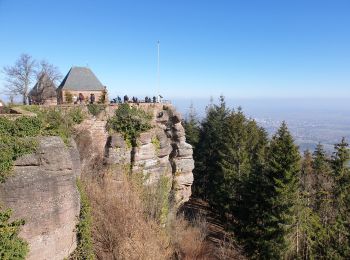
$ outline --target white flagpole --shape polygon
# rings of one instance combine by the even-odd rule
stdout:
[[[157,101],[160,102],[160,43],[158,39],[157,44],[157,55],[158,53],[157,58]]]

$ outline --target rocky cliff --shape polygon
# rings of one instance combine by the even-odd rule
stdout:
[[[185,131],[181,123],[181,115],[171,106],[165,106],[156,104],[156,105],[148,107],[149,112],[153,113],[154,117],[153,122],[153,129],[141,134],[137,141],[137,147],[132,147],[126,143],[121,134],[115,133],[109,136],[105,148],[105,160],[107,164],[120,166],[127,165],[131,165],[133,174],[143,174],[146,178],[146,184],[153,184],[157,182],[161,176],[167,177],[172,184],[170,192],[174,195],[175,208],[189,200],[191,193],[191,187],[193,180],[193,176],[192,171],[194,167],[193,154],[192,146],[186,143]]]
[[[79,153],[73,141],[69,147],[58,137],[42,137],[39,142],[39,146],[36,153],[23,156],[16,160],[13,175],[7,179],[5,183],[0,184],[0,200],[5,206],[13,209],[13,219],[24,219],[26,223],[21,230],[20,236],[29,243],[30,251],[27,259],[62,259],[70,254],[76,247],[76,236],[74,232],[78,218],[80,206],[79,194],[76,185],[76,177],[80,175],[80,166]]]
[[[116,133],[111,134],[106,131],[107,114],[112,115],[116,107],[109,107],[104,115],[97,119],[93,117],[85,120],[77,127],[75,136],[69,145],[65,144],[60,137],[39,137],[39,148],[35,153],[23,156],[15,161],[13,175],[0,185],[0,200],[5,206],[13,209],[13,219],[24,219],[26,222],[20,234],[29,244],[30,252],[27,259],[63,259],[73,252],[77,245],[75,229],[78,220],[80,205],[79,193],[76,186],[76,178],[81,175],[99,171],[93,169],[98,165],[104,164],[115,167],[115,174],[120,174],[125,166],[131,167],[134,174],[141,174],[146,177],[146,184],[154,184],[162,176],[167,177],[171,184],[169,191],[173,195],[175,207],[179,206],[190,198],[193,179],[192,171],[194,167],[194,162],[192,156],[192,147],[186,142],[184,129],[181,124],[181,117],[172,106],[164,106],[160,104],[149,104],[144,108],[153,114],[152,129],[144,133],[138,138],[136,147],[131,147],[120,134]]]

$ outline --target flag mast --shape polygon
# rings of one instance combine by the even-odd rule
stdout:
[[[157,101],[160,102],[160,42],[158,39],[157,44]]]

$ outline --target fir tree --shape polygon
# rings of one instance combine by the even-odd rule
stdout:
[[[263,195],[267,190],[267,180],[264,171],[266,157],[267,139],[267,134],[263,129],[258,127],[254,121],[250,121],[248,124],[248,128],[249,136],[247,145],[250,164],[250,171],[248,176],[242,180],[240,185],[237,190],[237,194],[235,203],[236,207],[234,211],[235,222],[233,227],[235,234],[244,246],[247,255],[253,258],[260,258],[265,242],[262,238],[265,230],[264,228],[266,209],[268,206],[266,202],[267,195]]]
[[[251,165],[249,159],[248,148],[247,146],[248,134],[247,120],[241,110],[236,113],[232,112],[227,118],[225,122],[225,132],[224,141],[220,150],[220,155],[221,155],[219,163],[222,180],[221,182],[217,181],[220,187],[217,193],[215,203],[224,213],[234,214],[235,203],[239,198],[240,194],[236,193],[244,183],[251,169]]]
[[[264,231],[261,239],[263,239],[263,248],[261,254],[264,258],[280,259],[289,254],[294,250],[293,239],[293,235],[297,226],[297,219],[298,191],[298,176],[300,169],[300,157],[297,146],[295,145],[292,137],[288,130],[285,121],[273,137],[269,148],[266,175],[267,181],[267,185],[265,185],[263,194],[267,202],[267,207],[263,214],[265,218],[264,222]]]
[[[183,122],[185,130],[186,136],[186,141],[193,146],[194,151],[195,150],[197,145],[198,145],[199,140],[200,128],[199,120],[198,119],[192,103],[189,109],[189,113],[187,117]]]
[[[207,109],[207,114],[201,125],[198,145],[196,147],[194,156],[196,160],[195,162],[194,177],[194,181],[192,189],[195,195],[211,201],[215,201],[214,192],[216,194],[219,183],[222,179],[219,175],[218,169],[219,169],[218,163],[220,160],[220,156],[219,151],[223,144],[224,143],[225,127],[224,123],[230,111],[226,106],[225,101],[223,96],[220,96],[220,105],[210,105]]]
[[[343,137],[341,142],[335,145],[335,151],[332,157],[332,165],[335,183],[333,192],[334,200],[333,200],[336,216],[334,228],[334,244],[337,251],[340,257],[345,258],[350,258],[350,172],[348,167],[349,157],[350,159],[349,145]]]

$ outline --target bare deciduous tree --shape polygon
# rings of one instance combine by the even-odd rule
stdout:
[[[39,69],[36,73],[37,80],[40,81],[43,77],[44,75],[51,81],[55,84],[59,83],[62,77],[62,75],[57,67],[45,60],[42,60],[39,65]]]
[[[62,77],[62,75],[57,67],[44,60],[42,60],[39,65],[39,69],[36,72],[37,84],[35,85],[36,89],[31,91],[30,93],[31,95],[35,94],[35,101],[40,103],[44,100],[48,98],[55,97],[56,93],[55,86],[58,84]]]
[[[13,66],[5,66],[3,69],[6,76],[5,80],[7,81],[5,93],[10,96],[18,95],[22,95],[23,104],[27,104],[28,99],[29,87],[32,81],[35,74],[36,63],[34,59],[30,55],[26,54],[22,54]]]

